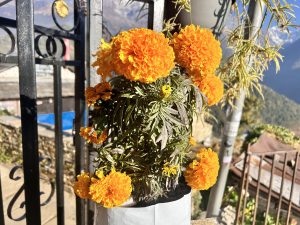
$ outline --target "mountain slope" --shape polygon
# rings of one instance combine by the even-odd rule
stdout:
[[[290,128],[294,128],[300,125],[300,105],[284,96],[277,93],[271,89],[267,87],[263,87],[263,91],[264,97],[263,106],[259,109],[260,113],[261,121],[264,123],[268,123],[283,126]]]
[[[275,75],[275,69],[274,65],[271,65],[269,70],[265,72],[266,76],[264,78],[263,84],[270,87],[277,92],[284,95],[289,98],[300,104],[300,39],[290,44],[283,47],[285,48],[281,50],[281,54],[284,56],[284,60],[281,64],[281,70]]]

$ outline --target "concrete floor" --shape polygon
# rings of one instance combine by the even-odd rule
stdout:
[[[0,164],[0,170],[3,193],[3,197],[5,213],[5,225],[26,225],[25,219],[21,221],[14,221],[8,218],[6,211],[9,203],[15,194],[23,184],[23,179],[16,181],[9,179],[9,172],[13,166]],[[76,225],[75,220],[75,197],[70,187],[67,187],[64,195],[65,199],[65,225]],[[54,195],[51,200],[47,205],[41,207],[42,219],[42,225],[56,225],[56,195]],[[25,211],[24,208],[20,208],[19,206],[24,200],[24,193],[22,193],[18,200],[14,205],[12,212],[12,217],[17,218],[23,215]],[[50,186],[46,179],[41,178],[40,185],[42,191],[47,194],[41,195],[41,202],[44,202],[50,192]],[[191,225],[212,225],[219,224],[213,219],[205,219],[201,220],[193,221]],[[15,175],[22,177],[22,172],[20,169]]]
[[[5,212],[5,225],[26,225],[25,219],[21,221],[14,221],[7,217],[7,213],[6,211],[9,203],[15,194],[23,184],[23,179],[16,181],[9,179],[9,173],[12,167],[13,166],[0,164],[0,168],[3,196],[3,200]],[[68,187],[69,191],[65,191],[65,219],[65,225],[75,225],[75,196]],[[56,195],[54,195],[51,200],[47,205],[41,207],[42,219],[42,225],[56,225]],[[24,193],[22,193],[18,200],[14,205],[12,212],[12,217],[17,218],[23,215],[25,211],[24,208],[19,208],[19,206],[24,200]],[[41,202],[44,202],[47,198],[50,192],[50,185],[45,179],[41,179],[40,183],[41,191],[45,192],[45,194],[41,196]],[[18,170],[18,175],[22,177],[21,170]]]

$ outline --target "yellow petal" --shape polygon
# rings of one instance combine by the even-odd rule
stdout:
[[[67,3],[63,0],[59,0],[55,2],[55,8],[58,15],[63,18],[67,16],[69,13],[69,9]]]

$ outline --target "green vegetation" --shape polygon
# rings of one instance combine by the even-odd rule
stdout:
[[[12,115],[11,114],[8,110],[4,109],[6,110],[0,110],[0,116],[8,115]]]
[[[246,98],[242,117],[241,121],[240,132],[241,133],[250,128],[258,126],[260,124],[273,124],[279,126],[286,127],[292,129],[297,127],[300,123],[300,105],[284,96],[277,93],[271,89],[263,85],[262,92],[263,90],[264,100],[258,93],[247,98]]]
[[[250,131],[247,137],[246,142],[249,143],[255,143],[260,136],[265,132],[270,133],[268,134],[274,135],[276,139],[277,139],[283,143],[293,146],[299,146],[300,142],[300,137],[296,136],[294,132],[291,131],[286,128],[279,126],[267,124],[264,124],[257,127]]]
[[[226,188],[226,189],[223,200],[223,205],[226,206],[230,205],[234,208],[236,208],[238,204],[238,193],[237,188],[233,187],[234,186],[230,186]],[[244,225],[251,225],[253,221],[253,215],[255,207],[255,200],[254,198],[249,196],[247,199],[246,207],[244,212]],[[264,223],[265,217],[264,210],[259,210],[259,208],[256,217],[256,222],[255,224],[259,225],[263,225]],[[274,215],[268,214],[267,217],[267,225],[274,225],[276,221]],[[283,223],[279,222],[279,225]]]
[[[293,128],[300,124],[300,105],[284,96],[279,94],[267,87],[263,87],[263,93],[264,97],[263,106],[259,109],[260,113],[261,121],[264,123],[273,124],[286,127]]]

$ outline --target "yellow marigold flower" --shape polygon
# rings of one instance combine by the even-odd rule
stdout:
[[[67,4],[64,0],[59,0],[54,3],[55,9],[58,15],[63,18],[67,16],[69,13],[69,8]]]
[[[98,67],[97,72],[101,77],[102,75],[102,81],[106,81],[107,77],[111,77],[112,76],[111,73],[113,70],[113,55],[112,42],[110,43],[105,42],[104,39],[101,39],[101,44],[96,54],[96,61],[91,65],[94,67]]]
[[[100,99],[104,101],[111,99],[112,92],[112,88],[109,82],[102,82],[93,87],[88,87],[85,92],[86,100],[88,104],[88,106],[94,105],[96,102],[96,101]]]
[[[131,178],[125,173],[117,172],[113,169],[110,174],[100,179],[93,178],[90,187],[90,192],[91,199],[97,203],[102,204],[105,208],[110,208],[121,205],[128,200],[130,196],[132,191]]]
[[[195,84],[200,90],[207,98],[208,105],[210,106],[215,104],[219,102],[222,98],[224,94],[224,87],[223,83],[220,79],[220,78],[214,75],[210,75],[205,77],[204,77],[201,79],[193,79],[193,81]]]
[[[169,165],[169,163],[168,162],[164,164],[163,171],[162,170],[163,175],[167,176],[168,177],[172,176],[170,175],[175,175],[177,174],[178,166],[179,165]]]
[[[174,50],[176,58],[176,62],[180,64],[183,67],[187,69],[190,74],[195,74],[199,76],[205,76],[213,73],[219,65],[222,57],[222,51],[220,45],[220,41],[216,40],[212,33],[209,29],[200,28],[200,26],[190,25],[187,26],[178,33],[175,33],[171,44]]]
[[[196,139],[195,138],[191,136],[189,139],[189,144],[193,146],[196,146],[197,144]]]
[[[208,189],[215,184],[217,179],[219,168],[219,161],[217,153],[216,153],[209,148],[208,149],[204,148],[201,148],[199,152],[197,154],[197,159],[190,163],[184,174],[187,184],[193,189],[202,190],[206,190]]]
[[[172,91],[172,89],[170,85],[163,85],[161,89],[162,96],[165,98],[168,98],[170,95]]]
[[[105,177],[103,170],[101,170],[97,169],[95,173],[95,174],[99,180],[100,179],[101,179]]]
[[[95,131],[93,127],[85,127],[87,128],[81,127],[79,135],[86,139],[88,143],[101,144],[102,144],[106,141],[107,137],[107,131],[105,128],[100,135]]]
[[[76,195],[81,198],[86,199],[88,199],[90,197],[89,192],[89,188],[91,180],[89,174],[90,173],[83,172],[82,171],[80,175],[77,175],[77,180],[74,184],[73,188]]]
[[[113,39],[114,59],[114,66],[115,72],[126,77],[128,79],[134,81],[139,81],[145,83],[151,83],[155,81],[159,78],[168,76],[171,70],[174,66],[174,53],[172,47],[169,46],[169,40],[161,33],[155,32],[155,31],[143,28],[136,29],[132,29],[121,33]]]

